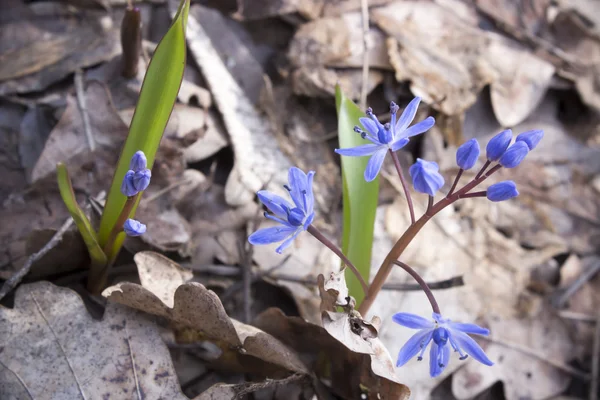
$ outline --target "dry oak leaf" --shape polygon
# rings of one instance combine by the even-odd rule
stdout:
[[[188,399],[181,391],[168,350],[164,344],[154,323],[141,313],[117,304],[108,304],[102,321],[94,320],[88,313],[80,297],[72,290],[55,286],[48,282],[40,282],[32,284],[23,285],[17,290],[14,309],[0,307],[0,340],[2,347],[0,354],[0,392],[3,399],[12,400],[32,398],[37,399],[67,400],[80,398],[95,399],[103,398]]]
[[[134,257],[142,284],[122,283],[105,289],[103,295],[112,301],[155,315],[163,317],[183,328],[190,328],[200,332],[209,339],[223,342],[247,355],[253,356],[289,371],[306,374],[308,370],[295,352],[270,335],[254,327],[242,323],[228,316],[219,298],[214,292],[195,282],[184,283],[188,275],[178,265],[162,255],[151,252],[140,252]]]

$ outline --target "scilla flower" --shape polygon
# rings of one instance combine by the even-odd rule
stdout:
[[[139,236],[146,232],[146,225],[136,220],[132,219],[127,219],[125,223],[124,224],[123,229],[128,236]]]
[[[393,101],[390,105],[391,121],[385,125],[381,124],[373,112],[371,108],[367,109],[366,113],[369,118],[360,118],[360,121],[366,131],[357,126],[353,129],[358,133],[360,133],[363,138],[368,140],[372,143],[351,148],[341,149],[336,149],[335,152],[341,155],[348,156],[371,156],[367,165],[364,175],[366,181],[371,181],[375,179],[380,170],[387,152],[399,150],[408,143],[410,137],[423,133],[429,129],[434,125],[435,121],[433,117],[429,117],[413,126],[409,127],[415,116],[421,99],[417,97],[411,101],[397,120],[397,113],[399,108]]]
[[[121,187],[121,191],[125,196],[130,197],[134,196],[140,192],[146,190],[149,185],[151,177],[151,171],[146,168],[147,162],[145,155],[142,151],[137,151],[132,157],[130,164],[130,170],[127,171],[124,177]]]
[[[429,354],[430,360],[430,376],[435,377],[441,374],[449,362],[451,349],[458,353],[460,359],[464,360],[469,356],[486,365],[490,366],[494,363],[489,359],[481,348],[468,334],[489,335],[489,330],[474,324],[452,322],[448,319],[443,318],[440,314],[433,313],[433,321],[429,320],[417,315],[408,313],[398,313],[393,316],[394,322],[412,329],[420,329],[407,342],[401,349],[398,356],[397,365],[399,367],[405,364],[416,355],[421,361],[428,346],[433,341]]]
[[[516,185],[513,181],[504,181],[492,185],[488,188],[486,192],[486,196],[490,201],[497,202],[508,200],[518,196],[519,194]]]
[[[274,221],[278,222],[281,226],[272,227],[261,229],[249,236],[248,241],[254,245],[263,245],[284,241],[278,248],[277,246],[276,252],[280,253],[291,244],[294,239],[311,224],[314,218],[314,199],[312,187],[313,179],[315,172],[311,171],[307,174],[295,167],[290,168],[288,177],[289,185],[284,186],[288,191],[293,201],[293,205],[282,197],[264,190],[257,193],[258,198],[274,215],[265,213],[265,217]]]

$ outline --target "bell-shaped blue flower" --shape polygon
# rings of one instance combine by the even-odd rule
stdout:
[[[147,160],[145,155],[143,151],[140,150],[133,154],[130,164],[130,170],[132,170],[135,172],[144,171],[147,167]]]
[[[135,188],[138,192],[144,191],[149,185],[151,177],[151,172],[148,168],[143,170],[134,172],[133,180],[133,184]]]
[[[499,160],[508,148],[512,139],[512,130],[508,129],[494,136],[488,143],[486,147],[486,151],[487,159],[491,161],[495,161]]]
[[[143,235],[146,231],[146,225],[136,220],[132,219],[127,219],[125,223],[124,224],[123,229],[128,236],[134,236],[132,237]]]
[[[413,185],[416,191],[430,195],[430,196],[434,196],[437,191],[444,185],[444,178],[439,172],[439,167],[437,163],[424,160],[418,158],[416,163],[410,167],[409,172],[412,179]]]
[[[513,168],[519,165],[527,155],[529,153],[529,149],[528,144],[524,141],[518,141],[509,147],[499,160],[499,164],[506,168]]]
[[[544,135],[543,130],[531,130],[522,133],[517,136],[516,141],[522,141],[526,143],[530,151],[534,149],[539,143],[542,139]]]
[[[364,175],[366,181],[372,181],[377,177],[386,155],[388,151],[396,151],[402,148],[409,142],[409,138],[422,133],[428,130],[434,125],[435,121],[433,117],[429,117],[422,121],[414,125],[409,127],[415,116],[421,99],[416,96],[407,106],[399,118],[397,118],[397,113],[399,108],[393,101],[390,105],[391,120],[389,124],[382,125],[369,107],[366,113],[369,118],[359,118],[360,122],[366,130],[366,131],[357,126],[353,129],[371,143],[351,148],[341,149],[336,149],[335,152],[341,155],[348,156],[371,156],[368,162]]]
[[[479,144],[476,139],[471,139],[463,144],[457,149],[456,158],[457,165],[464,170],[468,170],[472,168],[476,163],[478,159],[480,152],[480,148]]]
[[[516,185],[513,181],[504,181],[492,185],[488,188],[486,192],[486,196],[490,201],[497,202],[511,199],[519,195]]]
[[[260,191],[256,194],[260,200],[274,215],[265,213],[265,217],[279,223],[279,226],[272,227],[261,229],[250,235],[248,239],[251,244],[256,245],[262,245],[280,242],[284,242],[275,251],[281,254],[284,249],[290,246],[292,242],[300,233],[308,228],[314,219],[314,198],[312,185],[315,172],[311,171],[307,174],[295,167],[291,167],[288,176],[289,185],[285,185],[293,202],[293,205],[280,196],[267,191]]]
[[[134,181],[135,172],[131,170],[128,170],[125,175],[121,186],[121,190],[122,194],[128,197],[135,196],[138,192],[138,191],[135,186]]]
[[[451,349],[458,353],[460,359],[464,360],[469,356],[486,365],[490,366],[494,363],[489,359],[483,350],[468,334],[473,334],[485,336],[489,336],[489,330],[474,324],[452,322],[448,319],[444,319],[440,314],[433,313],[433,321],[414,314],[406,313],[398,313],[393,316],[393,321],[405,327],[418,330],[405,344],[399,352],[396,365],[400,367],[416,356],[420,362],[429,344],[432,343],[429,354],[430,360],[430,376],[435,377],[440,375],[449,363]]]

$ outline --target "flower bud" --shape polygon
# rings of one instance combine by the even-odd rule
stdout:
[[[130,170],[125,174],[121,187],[121,190],[122,194],[128,197],[135,196],[138,192],[138,191],[135,186],[134,181],[134,175],[135,175],[134,171]]]
[[[510,144],[512,137],[512,130],[508,129],[494,136],[488,143],[486,147],[486,153],[488,160],[492,161],[496,161],[500,159],[507,149]]]
[[[530,151],[534,149],[539,143],[543,137],[544,133],[543,130],[531,130],[522,133],[517,136],[516,141],[522,141],[526,143]]]
[[[460,146],[457,151],[456,156],[456,160],[457,164],[461,169],[466,170],[473,168],[477,161],[480,153],[480,148],[479,144],[476,139],[471,139]]]
[[[504,181],[492,185],[488,188],[486,192],[486,196],[490,201],[497,202],[511,199],[518,196],[519,192],[517,191],[516,184],[512,181]]]
[[[502,156],[499,161],[502,166],[506,168],[513,168],[519,165],[527,155],[529,151],[529,147],[525,141],[519,141],[510,146]]]
[[[127,219],[125,223],[124,224],[123,228],[126,234],[133,237],[143,235],[146,231],[146,225],[139,222],[139,221],[132,219]]]
[[[148,168],[144,170],[135,172],[133,178],[133,184],[135,188],[138,192],[144,191],[148,186],[150,182],[151,176],[151,172]]]
[[[444,178],[439,172],[439,167],[437,163],[424,160],[418,158],[416,163],[411,166],[409,170],[415,190],[419,192],[434,196],[437,191],[444,185]]]
[[[132,157],[130,164],[130,169],[136,172],[142,171],[146,169],[147,167],[147,159],[143,151],[137,151]]]

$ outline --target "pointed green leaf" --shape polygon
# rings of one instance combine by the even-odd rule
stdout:
[[[379,183],[378,176],[373,182],[365,182],[364,173],[369,157],[355,157],[341,156],[343,187],[343,224],[342,251],[354,264],[368,283],[370,270],[375,216],[378,201]],[[338,135],[340,148],[347,148],[369,143],[353,130],[354,126],[359,125],[359,118],[364,116],[356,104],[346,97],[345,97],[338,85],[336,89],[336,106],[338,118]],[[346,277],[350,295],[360,304],[364,296],[358,280],[348,268]]]
[[[124,176],[128,169],[131,158],[136,151],[141,150],[145,153],[148,161],[148,168],[152,168],[156,153],[165,128],[171,113],[182,81],[186,58],[185,30],[189,8],[189,0],[182,0],[177,13],[170,28],[157,46],[146,73],[134,115],[130,127],[128,136],[123,148],[115,173],[101,221],[98,235],[100,246],[105,245],[113,228],[126,201],[126,197],[119,191]],[[116,255],[122,244],[125,235],[120,232],[109,255],[109,259]],[[135,215],[136,204],[129,216]]]
[[[105,265],[107,261],[106,255],[98,244],[97,237],[92,227],[90,222],[83,211],[79,206],[76,200],[72,187],[71,180],[66,167],[62,162],[57,165],[57,174],[58,184],[61,196],[79,231],[86,245],[91,258],[93,262],[99,265]]]

